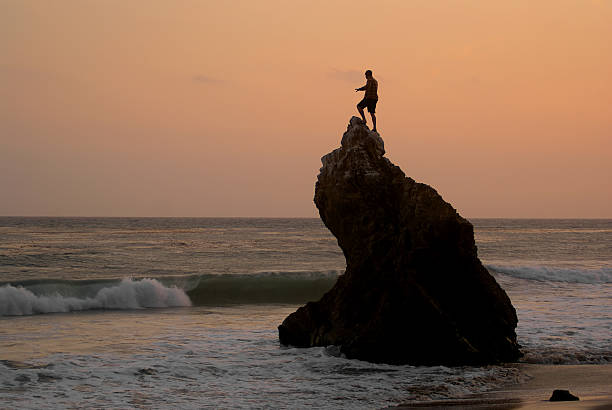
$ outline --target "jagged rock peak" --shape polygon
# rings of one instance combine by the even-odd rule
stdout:
[[[346,131],[343,135],[341,142],[341,147],[333,151],[321,158],[322,163],[321,174],[326,175],[334,172],[334,170],[347,165],[355,172],[360,172],[369,176],[378,176],[379,174],[375,171],[372,163],[382,158],[385,152],[383,140],[378,133],[370,130],[360,118],[353,116],[350,120]],[[352,164],[345,164],[344,161],[348,159],[352,160]]]
[[[348,149],[365,146],[373,149],[373,152],[380,156],[383,156],[385,152],[383,140],[378,133],[370,130],[359,117],[353,116],[350,120],[346,131],[343,135],[341,142],[341,148]]]

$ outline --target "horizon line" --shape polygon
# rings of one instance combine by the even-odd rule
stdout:
[[[128,219],[132,218],[151,219],[169,219],[173,218],[178,219],[316,219],[320,220],[320,216],[175,216],[147,216],[127,215],[119,216],[97,215],[0,215],[0,218],[67,218],[79,218],[88,219],[103,218]],[[525,220],[612,220],[612,217],[539,217],[535,216],[521,217],[496,216],[474,217],[467,217],[460,215],[463,219],[502,219]]]

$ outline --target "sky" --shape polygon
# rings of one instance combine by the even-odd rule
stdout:
[[[353,90],[365,84],[363,72],[370,68],[379,82],[378,128],[390,159],[410,177],[432,186],[466,218],[612,218],[612,0],[410,0],[392,1],[178,0],[0,0],[0,215],[39,216],[174,216],[317,217],[312,200],[321,157],[338,146],[361,95]]]

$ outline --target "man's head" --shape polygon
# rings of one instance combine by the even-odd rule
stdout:
[[[368,78],[372,78],[372,72],[371,70],[367,70],[366,72],[365,70],[365,77]]]

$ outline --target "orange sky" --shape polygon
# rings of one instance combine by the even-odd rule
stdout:
[[[352,90],[364,84],[363,71],[369,67],[379,81],[378,127],[387,147],[387,156],[413,178],[433,186],[466,217],[612,217],[612,0],[517,0],[502,2],[485,0],[337,1],[259,1],[79,0],[69,1],[1,0],[0,13],[0,215],[139,216],[317,216],[312,197],[321,156],[336,148],[361,95]]]

